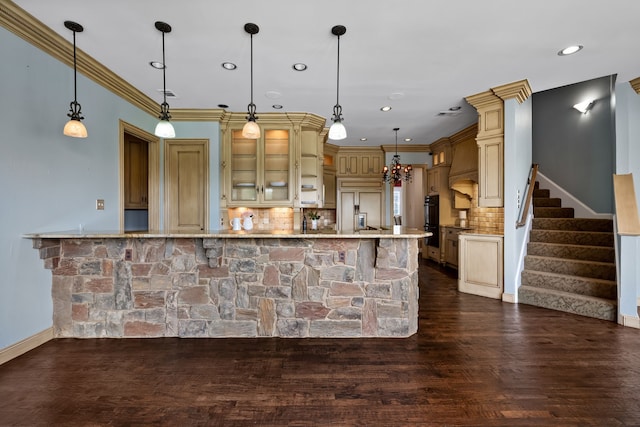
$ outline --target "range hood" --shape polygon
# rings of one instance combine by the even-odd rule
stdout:
[[[474,186],[478,180],[478,148],[474,138],[468,138],[452,146],[452,162],[449,174],[449,186],[454,192],[454,202],[455,208],[465,209],[470,207]]]
[[[452,147],[452,161],[449,174],[449,187],[455,189],[454,184],[458,181],[469,181],[478,182],[478,148],[475,139],[466,139]]]

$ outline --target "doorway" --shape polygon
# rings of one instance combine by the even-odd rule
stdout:
[[[119,180],[120,229],[125,232],[139,232],[159,229],[159,138],[128,123],[120,121]]]

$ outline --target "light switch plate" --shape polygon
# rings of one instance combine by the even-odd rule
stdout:
[[[104,199],[97,199],[96,202],[96,209],[99,210],[104,210],[105,206],[104,205]]]

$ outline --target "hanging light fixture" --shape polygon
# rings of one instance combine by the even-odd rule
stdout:
[[[337,62],[337,89],[336,104],[333,109],[333,115],[332,120],[334,123],[330,126],[328,137],[332,140],[341,140],[347,137],[346,129],[342,122],[342,108],[339,102],[339,94],[340,48],[340,37],[346,33],[346,27],[341,25],[337,25],[332,28],[332,32],[338,39]]]
[[[172,30],[170,25],[164,22],[156,21],[154,27],[162,33],[162,59],[163,81],[163,92],[164,100],[161,105],[161,109],[159,117],[160,120],[156,126],[154,134],[159,137],[166,138],[175,138],[175,130],[170,121],[171,116],[169,112],[169,105],[166,100],[166,71],[165,48],[165,33],[169,33]]]
[[[83,26],[73,21],[65,21],[64,23],[65,27],[73,32],[73,48],[74,70],[74,99],[70,104],[70,112],[66,115],[71,118],[64,126],[63,134],[67,136],[81,138],[87,138],[87,130],[81,120],[85,118],[81,116],[81,106],[77,101],[77,66],[76,43],[76,32],[83,32]]]
[[[250,139],[256,139],[260,138],[261,134],[260,128],[256,121],[258,118],[255,114],[256,110],[256,106],[253,101],[253,35],[259,33],[259,28],[256,24],[248,23],[244,27],[245,31],[250,34],[251,42],[250,74],[251,96],[251,100],[248,106],[248,111],[247,122],[244,126],[242,132],[242,137]]]
[[[403,181],[410,181],[412,178],[411,172],[412,170],[412,165],[410,164],[403,167],[400,161],[400,157],[398,154],[397,144],[398,138],[398,132],[399,128],[394,128],[395,134],[395,144],[396,150],[389,167],[385,166],[382,171],[383,176],[382,179],[383,182],[388,183],[397,184]]]

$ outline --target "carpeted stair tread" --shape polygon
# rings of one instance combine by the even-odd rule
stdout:
[[[527,255],[534,255],[570,259],[605,262],[615,263],[615,249],[612,247],[568,244],[539,242],[529,242],[527,245]]]
[[[616,276],[616,271],[615,264],[611,263],[567,259],[530,255],[525,256],[524,269],[529,270],[542,271],[561,274],[608,280],[615,280]]]
[[[613,247],[614,243],[614,233],[604,232],[572,231],[539,229],[532,229],[530,233],[530,242],[537,242],[571,244],[581,245],[598,246]]]
[[[534,187],[533,196],[533,198],[549,198],[550,196],[550,190],[548,189],[540,189],[536,187]]]
[[[572,293],[608,299],[615,300],[617,293],[617,285],[615,281],[583,277],[531,270],[524,270],[522,276],[522,285],[562,291]]]
[[[538,207],[534,206],[533,209],[534,213],[534,217],[539,218],[574,218],[574,208],[552,207]]]
[[[616,321],[617,303],[613,300],[582,295],[565,292],[551,289],[540,288],[523,285],[521,285],[518,292],[519,302],[540,307],[571,313],[604,320],[612,321]]]
[[[583,231],[606,232],[613,233],[613,221],[609,219],[577,218],[533,218],[532,229],[546,229],[553,230],[576,231]]]
[[[532,200],[534,208],[535,207],[561,207],[561,199],[559,198],[541,197],[534,197]]]

